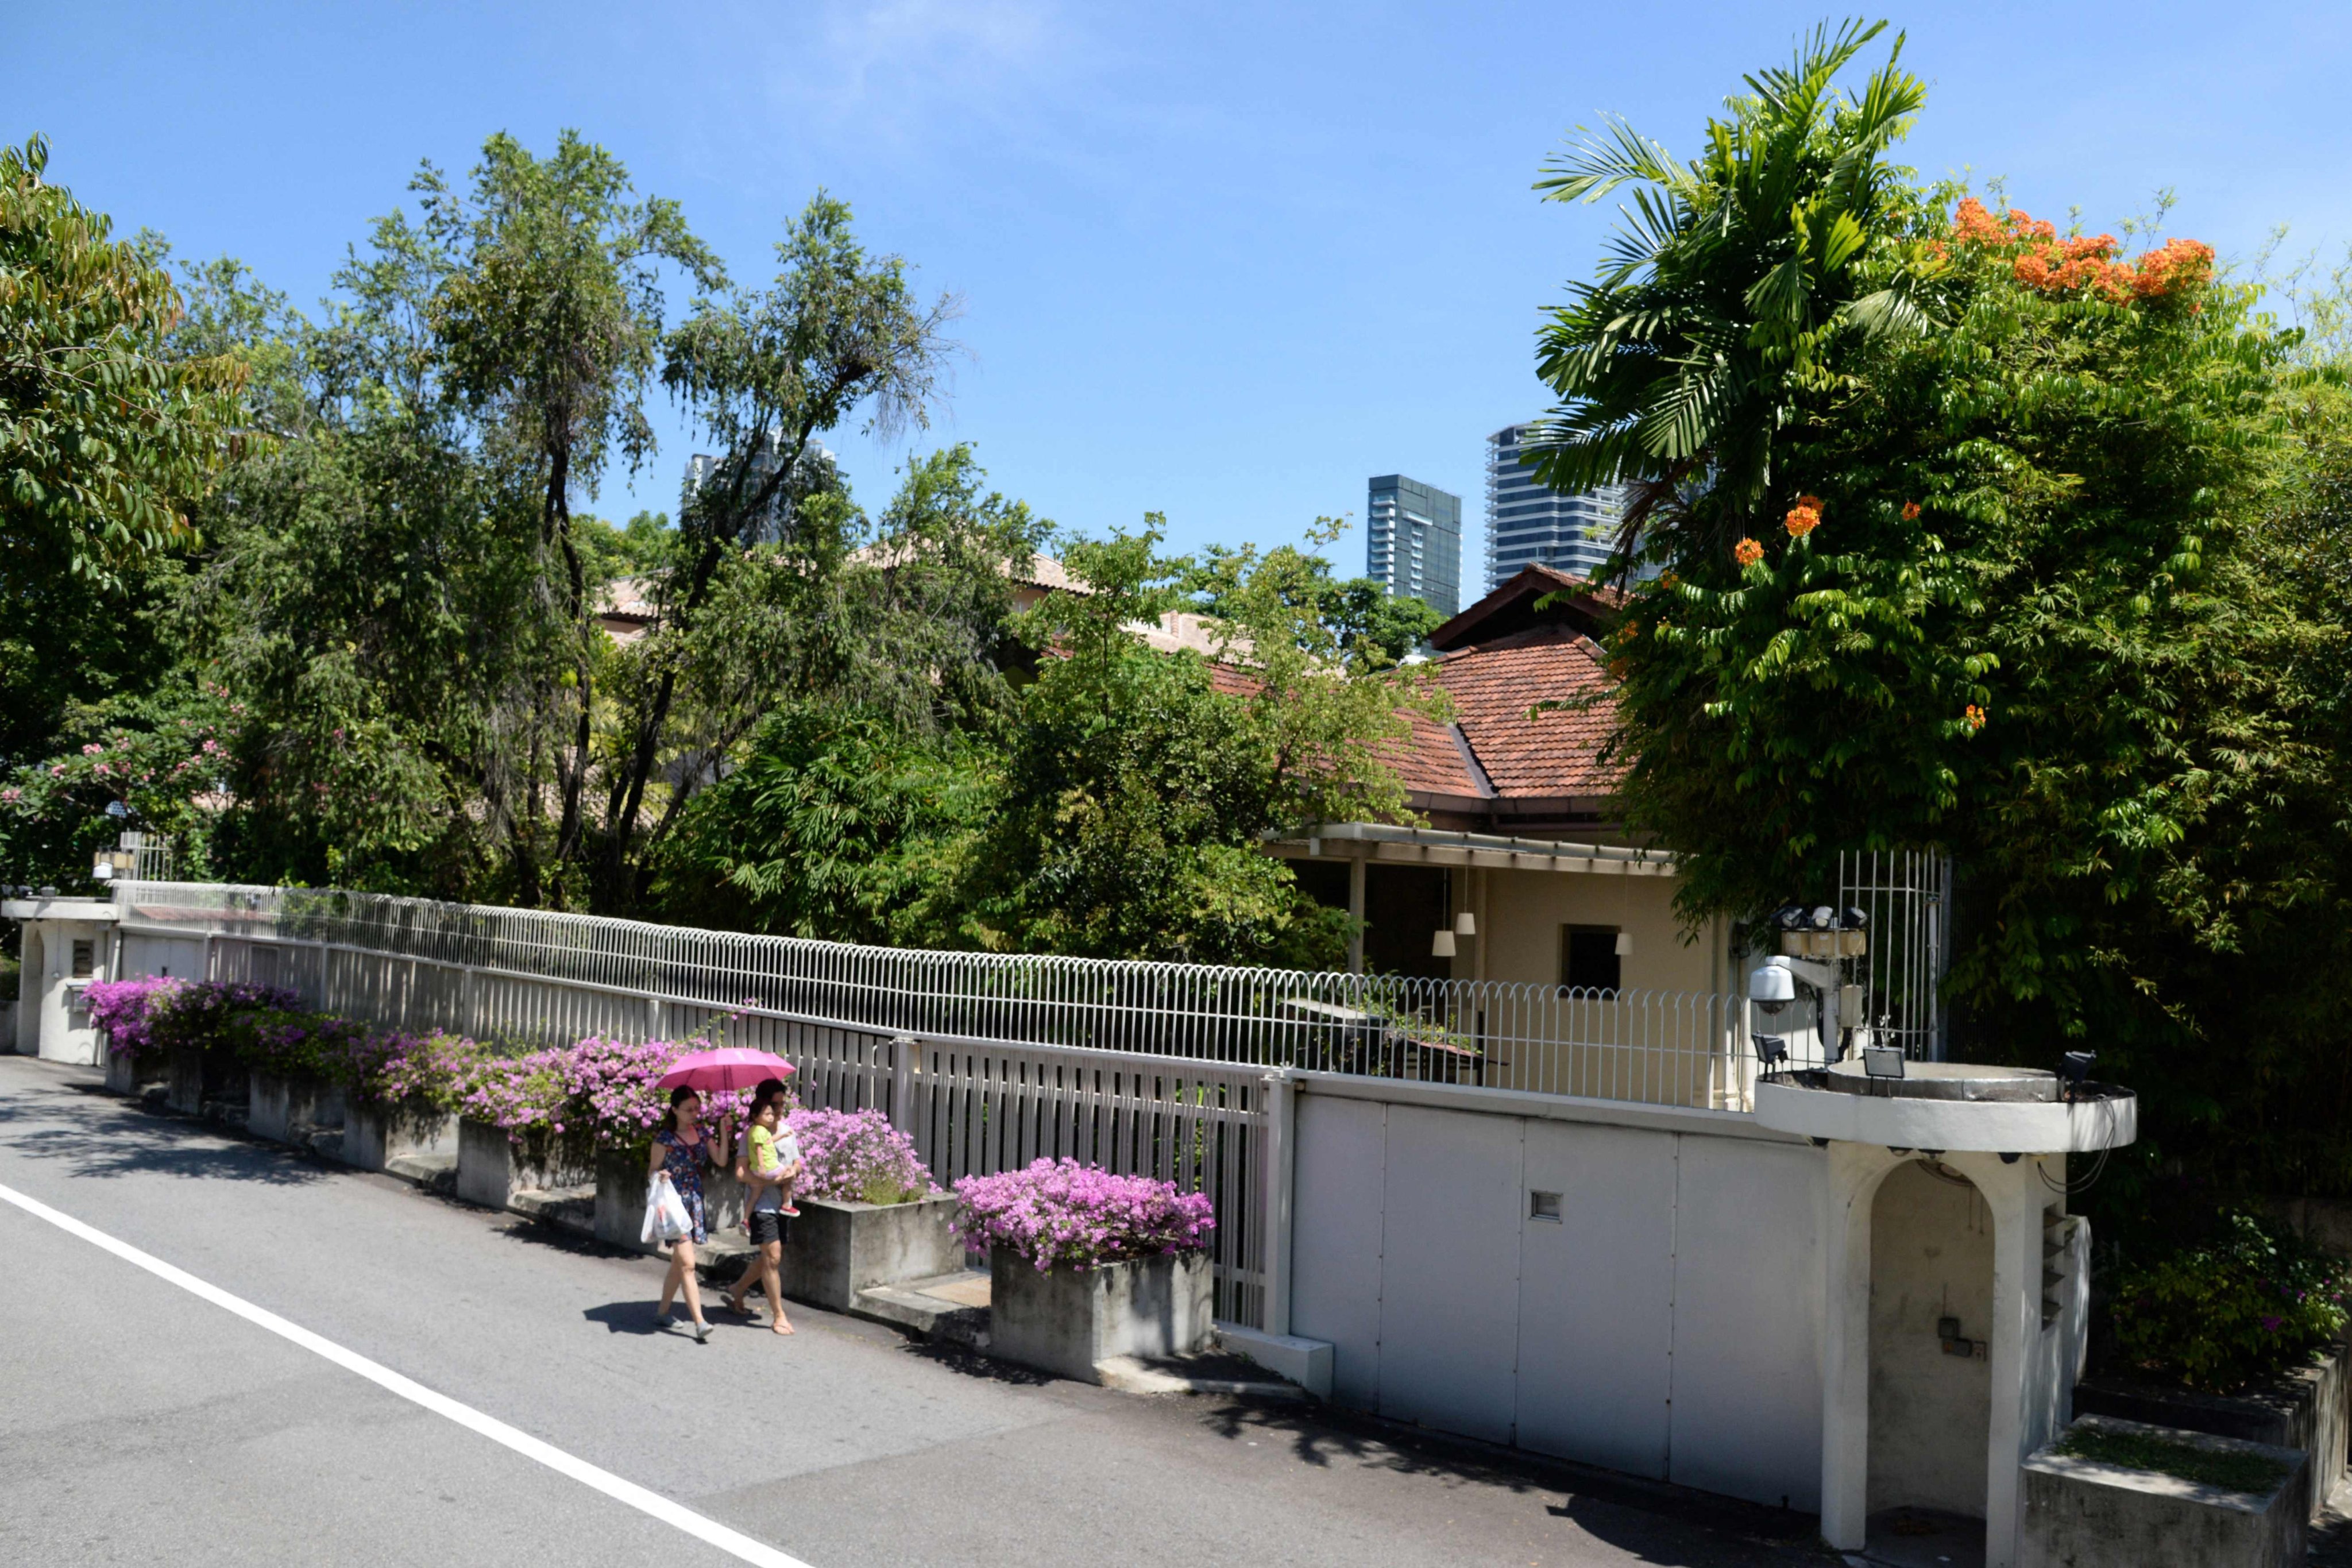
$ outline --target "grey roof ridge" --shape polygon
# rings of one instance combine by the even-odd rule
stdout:
[[[1492,800],[1499,797],[1499,794],[1476,755],[1475,749],[1459,721],[1448,722],[1446,729],[1454,742],[1465,770],[1477,787],[1479,798]]]

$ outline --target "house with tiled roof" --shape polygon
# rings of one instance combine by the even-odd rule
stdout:
[[[1670,851],[1630,839],[1616,815],[1613,796],[1622,763],[1612,752],[1614,684],[1597,640],[1618,600],[1614,593],[1542,565],[1528,565],[1431,634],[1437,682],[1452,699],[1450,723],[1418,717],[1390,758],[1425,826],[1342,822],[1272,847],[1315,897],[1357,913],[1367,924],[1351,968],[1605,990],[1717,991],[1729,984],[1728,931],[1715,927],[1686,942],[1672,908],[1675,862]]]

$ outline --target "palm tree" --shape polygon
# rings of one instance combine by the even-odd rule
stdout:
[[[1825,25],[1801,42],[1791,66],[1745,78],[1751,92],[1727,100],[1728,120],[1709,120],[1705,155],[1685,163],[1614,118],[1549,163],[1536,187],[1549,200],[1593,202],[1622,186],[1635,187],[1608,259],[1594,281],[1570,284],[1571,302],[1550,310],[1539,340],[1538,373],[1560,399],[1530,445],[1539,478],[1562,491],[1628,481],[1633,492],[1615,554],[1621,574],[1643,552],[1645,532],[1666,531],[1678,547],[1720,548],[1772,491],[1774,439],[1832,380],[1824,351],[1839,334],[1917,330],[1926,319],[1895,268],[1882,264],[1908,221],[1911,171],[1882,161],[1925,101],[1925,84],[1898,67],[1903,37],[1858,96],[1833,89],[1832,79],[1887,24],[1848,22],[1832,37]]]

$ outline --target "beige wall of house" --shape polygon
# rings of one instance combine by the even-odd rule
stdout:
[[[1688,942],[1672,905],[1678,880],[1669,874],[1471,868],[1455,876],[1456,913],[1465,910],[1476,916],[1478,936],[1460,942],[1453,972],[1456,978],[1556,985],[1562,983],[1562,931],[1572,926],[1619,930],[1630,936],[1632,951],[1620,960],[1620,983],[1625,989],[1705,992],[1728,989],[1727,935],[1720,922],[1712,922]]]

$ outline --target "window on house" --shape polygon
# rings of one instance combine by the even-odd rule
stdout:
[[[88,978],[94,973],[95,942],[91,940],[74,940],[71,948],[71,978]]]
[[[1619,927],[1573,924],[1561,927],[1559,984],[1569,990],[1614,992],[1621,987],[1622,962],[1617,948]]]

